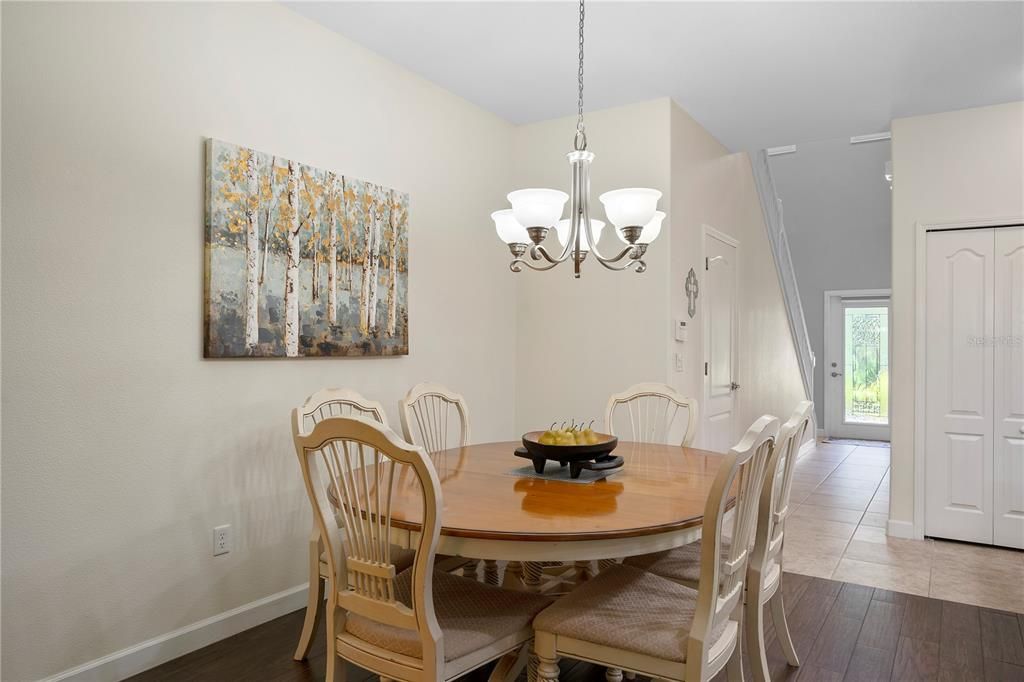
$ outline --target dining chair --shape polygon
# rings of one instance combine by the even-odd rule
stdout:
[[[467,405],[463,396],[439,384],[421,382],[411,388],[399,404],[403,432],[407,442],[419,444],[431,455],[453,447],[461,447],[469,444],[470,434],[470,425]],[[458,442],[454,441],[453,428],[458,434]]]
[[[537,594],[509,591],[433,569],[441,526],[442,501],[439,477],[426,451],[406,442],[382,424],[362,417],[331,417],[321,420],[308,435],[302,432],[300,410],[293,411],[293,437],[308,497],[325,546],[328,566],[328,595],[326,611],[328,652],[326,680],[333,682],[345,679],[345,665],[339,658],[371,671],[385,680],[428,682],[453,679],[496,659],[500,659],[489,680],[513,680],[524,667],[533,618],[552,601]],[[420,491],[420,531],[411,568],[399,572],[392,554],[392,517],[395,485],[405,477],[419,482],[417,487],[403,489],[401,499],[406,503],[412,490]],[[347,534],[334,533],[335,512],[342,516]]]
[[[607,405],[605,422],[607,432],[612,435],[617,435],[615,428],[615,417],[619,410],[625,409],[628,414],[631,440],[638,442],[653,443],[668,443],[677,434],[676,421],[682,411],[686,411],[685,429],[682,434],[681,445],[687,448],[691,445],[695,436],[699,415],[699,406],[695,399],[685,397],[670,386],[659,383],[640,383],[610,397]]]
[[[780,427],[777,419],[767,415],[759,418],[721,461],[705,506],[702,533],[705,544],[712,550],[701,556],[699,587],[695,589],[625,563],[602,572],[539,614],[534,622],[538,677],[545,682],[558,682],[558,657],[566,656],[608,666],[607,680],[620,680],[624,671],[662,680],[705,682],[725,668],[729,680],[742,680],[741,632],[744,586],[765,469]],[[725,513],[732,499],[736,499],[732,514]],[[733,542],[723,541],[728,530]]]
[[[683,428],[680,442],[683,447],[690,447],[695,436],[699,415],[699,408],[696,400],[684,396],[667,384],[648,382],[635,384],[624,391],[610,396],[606,407],[605,430],[612,435],[617,435],[615,427],[616,416],[623,410],[628,414],[630,439],[636,442],[670,444],[670,440],[679,437],[677,420],[681,411],[685,411],[686,420],[685,425],[680,421],[679,426]],[[605,559],[598,562],[599,569],[604,571],[620,561],[611,559]]]
[[[799,660],[789,631],[784,608],[783,593],[780,589],[783,566],[782,552],[786,517],[789,513],[790,492],[796,461],[810,422],[813,403],[803,400],[781,428],[770,459],[767,463],[764,483],[759,493],[757,521],[747,572],[745,603],[745,633],[752,674],[757,682],[770,681],[764,638],[764,605],[769,604],[777,638],[790,665],[799,666]],[[659,553],[626,559],[626,563],[690,587],[696,587],[701,579],[701,540],[689,545]]]
[[[344,416],[366,417],[386,426],[387,418],[382,404],[366,398],[356,391],[343,388],[325,388],[309,396],[298,410],[300,433],[308,433],[322,420],[329,417]],[[324,597],[328,566],[319,525],[314,521],[309,541],[309,585],[305,618],[297,647],[293,656],[294,660],[303,660],[308,656],[314,632],[319,621]],[[401,570],[410,567],[414,552],[397,546],[392,549],[392,557]]]
[[[463,396],[442,385],[428,382],[422,382],[412,387],[399,402],[399,410],[403,434],[407,441],[421,446],[431,455],[456,447],[468,446],[470,438],[470,426],[467,404]],[[488,560],[485,564],[485,581],[497,585],[498,577],[497,562]],[[464,575],[477,575],[480,561],[470,560],[464,563]]]
[[[785,522],[790,512],[790,492],[797,459],[811,421],[813,402],[801,401],[786,423],[781,427],[772,457],[769,461],[759,503],[758,519],[753,551],[748,569],[745,615],[745,632],[751,671],[756,682],[770,682],[764,633],[764,605],[770,605],[775,634],[790,666],[798,667],[800,663],[786,618],[781,583],[783,568],[783,549]]]

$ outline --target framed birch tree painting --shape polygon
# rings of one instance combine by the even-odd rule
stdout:
[[[207,143],[205,327],[205,356],[211,358],[236,357],[367,356],[408,355],[408,195],[386,187],[211,138]]]

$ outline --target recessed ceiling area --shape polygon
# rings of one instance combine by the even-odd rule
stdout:
[[[586,107],[595,110],[669,95],[731,150],[742,150],[884,131],[892,118],[1024,100],[1024,4],[1016,2],[692,2],[590,2],[586,9]],[[288,2],[294,10],[514,123],[525,123],[573,114],[576,108],[577,3],[564,2]]]

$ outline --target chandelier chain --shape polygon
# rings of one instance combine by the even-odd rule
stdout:
[[[580,0],[579,7],[579,55],[578,78],[578,110],[577,133],[577,142],[582,138],[583,150],[586,146],[585,131],[583,120],[584,111],[583,106],[584,70],[584,31],[585,13],[584,0]]]

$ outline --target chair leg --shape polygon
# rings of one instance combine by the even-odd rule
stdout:
[[[767,661],[764,637],[764,628],[763,605],[760,600],[760,595],[752,591],[747,593],[747,601],[744,607],[746,611],[744,615],[745,639],[745,644],[753,678],[757,682],[771,682]]]
[[[789,630],[785,612],[782,591],[779,588],[769,601],[771,609],[775,633],[789,664],[795,667],[799,666],[800,662]]]
[[[479,572],[480,560],[472,560],[463,567],[461,576],[475,580],[479,580]]]
[[[327,656],[325,682],[345,682],[345,662],[340,659],[335,652],[328,652]]]
[[[325,609],[326,613],[326,652],[327,656],[325,682],[346,682],[347,668],[346,661],[338,656],[335,646],[335,642],[337,626],[334,602],[333,598],[328,600],[328,605]]]
[[[322,552],[318,534],[315,538],[311,538],[309,548],[309,583],[306,612],[303,625],[298,644],[293,656],[294,660],[299,661],[306,659],[311,648],[314,633],[322,617],[322,607],[325,591],[325,581],[321,578],[319,570],[319,556]]]
[[[623,671],[617,668],[607,667],[605,673],[605,678],[606,682],[622,682],[623,678]]]
[[[558,656],[557,655],[554,636],[548,633],[537,633],[534,642],[534,651],[538,660],[537,671],[537,677],[539,682],[558,682],[559,676]]]

